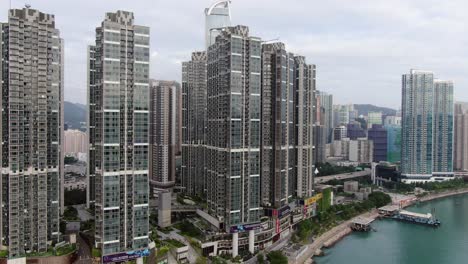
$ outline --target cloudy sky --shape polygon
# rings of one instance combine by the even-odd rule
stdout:
[[[466,14],[467,2],[460,0],[441,1],[429,0],[326,0],[233,0],[231,11],[233,24],[249,25],[251,33],[265,40],[280,38],[292,52],[305,55],[308,61],[317,65],[317,89],[333,93],[336,103],[369,103],[396,108],[400,106],[401,75],[414,68],[434,71],[437,78],[454,80],[455,84],[455,99],[468,101],[468,18]],[[103,19],[104,13],[121,9],[135,12],[136,24],[151,26],[151,77],[157,79],[181,80],[181,61],[189,59],[191,51],[204,49],[204,9],[215,0],[20,0],[11,0],[13,8],[21,8],[26,3],[44,12],[55,14],[56,24],[65,40],[65,99],[73,102],[86,103],[86,47],[94,42],[94,30]],[[0,0],[0,21],[7,21],[8,0]]]

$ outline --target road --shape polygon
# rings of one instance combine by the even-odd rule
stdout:
[[[335,180],[333,179],[339,180],[343,180],[357,178],[371,175],[371,170],[369,169],[365,169],[367,170],[355,172],[339,174],[326,176],[316,177],[315,178],[314,182],[317,183],[325,183],[331,180]]]
[[[77,253],[78,258],[77,259],[74,263],[75,264],[87,264],[92,263],[92,261],[91,250],[89,246],[83,239],[80,235],[77,235],[78,252]]]

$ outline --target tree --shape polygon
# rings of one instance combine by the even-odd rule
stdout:
[[[288,262],[288,260],[286,256],[280,251],[271,251],[267,256],[268,261],[272,264],[287,264]]]
[[[264,264],[265,262],[264,255],[261,253],[259,253],[257,257],[257,262],[260,264]]]
[[[71,206],[67,206],[65,210],[63,215],[63,219],[67,220],[71,220],[71,221],[75,220],[79,220],[78,216],[78,212],[77,209]]]
[[[77,162],[78,160],[75,158],[71,156],[66,156],[64,159],[64,163],[67,164],[72,164]]]
[[[374,192],[368,195],[370,196],[368,197],[369,201],[373,203],[374,206],[378,208],[384,206],[388,204],[392,201],[390,196],[388,194],[381,192]]]

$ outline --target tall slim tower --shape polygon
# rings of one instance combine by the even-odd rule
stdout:
[[[182,163],[181,170],[182,174],[181,183],[187,194],[201,197],[204,195],[205,183],[205,165],[204,150],[205,138],[207,99],[207,54],[204,52],[194,52],[190,61],[182,62],[182,99],[183,103],[182,112]]]
[[[275,208],[280,208],[288,203],[288,198],[295,194],[295,155],[294,142],[295,136],[294,115],[295,111],[294,104],[294,94],[295,66],[294,55],[286,51],[284,43],[272,43],[262,45],[262,79],[261,104],[262,113],[261,117],[262,123],[261,133],[262,137],[261,155],[262,163],[261,177],[262,185],[262,200],[263,204]]]
[[[103,255],[148,247],[148,193],[149,183],[148,179],[149,153],[149,67],[150,33],[148,27],[135,25],[133,13],[125,11],[118,11],[114,13],[107,13],[103,22],[96,30],[96,44],[89,48],[89,122],[90,160],[89,167],[90,190],[96,190],[89,197],[94,202],[96,226],[96,247],[101,249]]]
[[[213,4],[208,8],[205,9],[205,41],[206,49],[215,42],[216,38],[220,33],[222,28],[231,26],[231,21],[230,6],[231,0],[219,0]]]
[[[296,161],[296,184],[297,188],[293,188],[296,192],[297,197],[310,197],[313,192],[313,176],[315,168],[313,154],[314,150],[313,141],[313,125],[315,122],[314,112],[315,113],[314,107],[316,107],[315,99],[316,75],[316,66],[312,64],[307,64],[304,56],[295,56],[295,65],[296,71],[295,78],[294,103],[296,110],[294,117],[294,123],[296,130],[294,137],[296,142],[296,153],[295,157]]]
[[[59,220],[60,208],[63,203],[61,192],[63,170],[63,41],[57,28],[56,30],[54,15],[48,14],[27,7],[23,9],[14,9],[9,11],[9,21],[0,25],[0,54],[1,60],[0,75],[2,82],[1,98],[2,116],[1,128],[2,148],[1,154],[2,174],[1,181],[2,195],[0,196],[2,207],[0,215],[2,247],[7,247],[10,258],[24,257],[27,252],[47,252],[49,244],[60,241]]]
[[[434,76],[432,72],[416,70],[411,70],[409,74],[404,74],[402,78],[402,143],[401,170],[402,176],[408,179],[423,180],[431,179],[433,166],[433,110]]]
[[[453,162],[454,116],[453,85],[453,81],[434,80],[434,113],[433,120],[434,124],[433,129],[433,176],[442,177],[453,177]]]
[[[226,27],[217,38],[215,43],[208,48],[207,120],[206,151],[207,198],[208,207],[212,214],[224,222],[227,230],[234,225],[257,222],[262,215],[260,189],[260,122],[261,65],[261,42],[259,38],[249,36],[249,30],[246,26]]]
[[[466,147],[468,144],[468,103],[457,102],[455,104],[454,139],[454,169],[460,171],[468,171],[468,148]]]
[[[153,188],[160,189],[167,189],[175,186],[175,159],[178,141],[178,122],[179,100],[180,84],[174,81],[162,81],[152,80],[150,84],[151,111],[150,112],[150,158],[151,162],[150,173],[150,181]]]

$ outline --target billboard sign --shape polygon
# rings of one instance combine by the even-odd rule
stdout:
[[[320,193],[316,195],[304,200],[304,205],[308,206],[309,205],[315,203],[320,199],[323,197],[322,193]]]
[[[103,263],[111,263],[115,262],[116,263],[121,262],[125,262],[137,259],[142,257],[146,257],[150,255],[150,253],[149,249],[143,249],[141,250],[129,251],[127,252],[114,254],[112,255],[107,255],[102,257]]]

